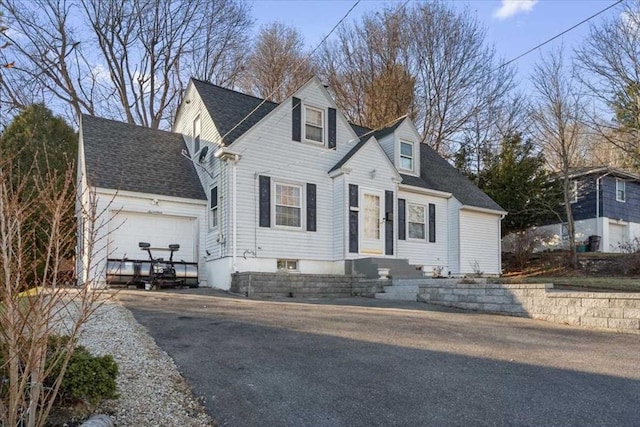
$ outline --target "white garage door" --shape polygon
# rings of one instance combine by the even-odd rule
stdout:
[[[610,248],[607,250],[614,252],[621,252],[619,245],[627,242],[627,229],[626,225],[610,223],[609,226],[609,240]]]
[[[478,273],[495,275],[500,273],[500,258],[501,254],[500,243],[500,215],[468,211],[460,211],[460,272],[464,274],[469,274]]]
[[[154,258],[161,257],[168,259],[170,252],[168,248],[168,244],[179,244],[181,249],[174,255],[174,259],[192,262],[197,261],[197,254],[196,223],[194,218],[156,214],[147,214],[127,212],[119,212],[112,215],[112,219],[108,226],[110,231],[108,249],[110,258],[148,259],[148,254],[139,249],[138,242],[147,242],[151,244],[151,250]]]

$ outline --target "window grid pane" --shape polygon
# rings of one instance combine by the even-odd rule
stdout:
[[[401,155],[409,157],[413,157],[413,148],[412,144],[406,143],[401,143]]]
[[[319,142],[323,142],[323,135],[324,131],[323,122],[323,115],[322,111],[317,110],[307,107],[305,110],[305,139]]]
[[[281,184],[276,184],[275,199],[275,209],[276,225],[295,227],[301,227],[301,189],[300,187]]]
[[[409,238],[416,239],[426,239],[426,223],[425,214],[426,210],[425,206],[409,204],[408,207],[408,230]]]
[[[323,141],[323,131],[322,127],[317,127],[313,125],[307,124],[306,125],[306,139],[314,141],[321,142]]]

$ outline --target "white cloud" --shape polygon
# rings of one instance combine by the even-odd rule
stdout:
[[[503,20],[514,16],[520,13],[525,13],[530,12],[538,1],[539,0],[502,0],[502,6],[494,12],[494,17]]]

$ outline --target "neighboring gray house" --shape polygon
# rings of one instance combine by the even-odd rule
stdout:
[[[105,246],[93,248],[97,259],[117,258],[139,253],[137,241],[147,241],[159,249],[176,242],[182,246],[178,258],[199,263],[201,285],[229,289],[232,272],[240,271],[344,274],[348,261],[362,258],[383,259],[403,259],[430,272],[440,266],[444,274],[462,275],[481,271],[489,276],[501,273],[500,221],[505,212],[427,145],[420,143],[420,136],[409,118],[401,118],[387,128],[374,131],[348,123],[321,82],[315,77],[279,105],[194,79],[190,81],[171,132],[163,132],[87,116],[81,119],[79,166],[81,195],[95,189],[98,210],[106,210],[110,220],[100,233],[110,232]],[[88,259],[88,246],[79,244],[79,264]],[[81,268],[80,280],[101,274],[98,265],[93,273]],[[87,221],[78,234],[86,236]]]
[[[605,166],[576,168],[571,171],[570,177],[572,181],[572,210],[575,223],[575,238],[578,243],[588,240],[589,236],[597,236],[601,237],[599,252],[620,252],[625,245],[640,237],[640,177],[635,173]],[[536,228],[550,237],[539,249],[546,249],[565,248],[569,240],[566,223],[558,221],[553,223],[541,225]]]

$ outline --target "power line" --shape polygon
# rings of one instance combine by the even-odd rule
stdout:
[[[307,59],[311,59],[315,53],[325,42],[330,36],[342,23],[361,1],[362,0],[357,0],[351,7],[343,16],[333,27],[330,31],[307,56]],[[263,105],[266,103],[268,98],[269,98],[279,90],[285,82],[284,79],[275,89],[241,120],[221,137],[221,141],[222,140],[243,123],[252,115]],[[293,70],[292,75],[297,71],[304,65],[305,61],[300,61],[300,64]]]
[[[576,24],[551,38],[543,42],[510,60],[502,64],[492,71],[494,72],[512,63],[536,50],[558,38],[578,27],[614,7],[623,2],[625,0],[619,0],[607,7],[592,15]]]

